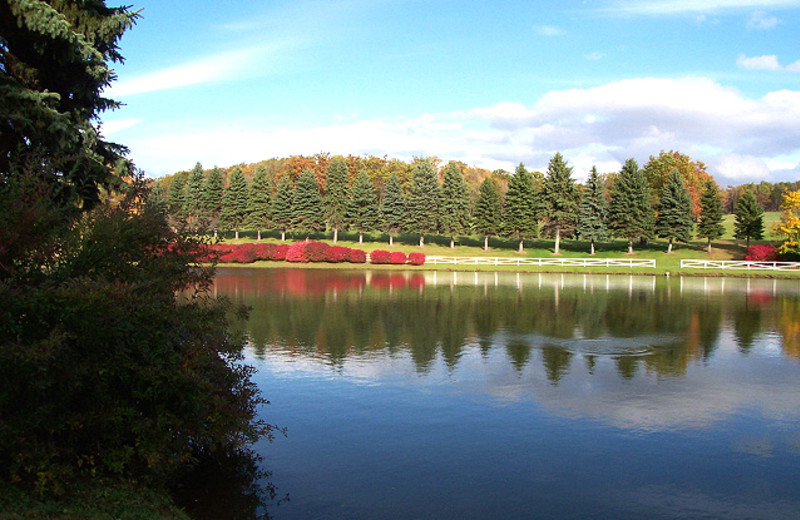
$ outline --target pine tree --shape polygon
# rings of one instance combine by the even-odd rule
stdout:
[[[719,191],[713,180],[708,179],[706,182],[700,198],[700,203],[701,207],[697,229],[697,237],[708,239],[708,253],[711,253],[711,245],[712,241],[722,236],[724,232],[724,226],[722,225],[723,215],[723,206]]]
[[[609,228],[614,236],[628,239],[628,254],[633,253],[633,241],[638,238],[648,238],[652,236],[654,224],[654,216],[651,204],[651,197],[648,183],[635,160],[631,158],[626,161],[611,189],[611,201],[609,209]]]
[[[220,214],[220,220],[226,228],[235,232],[235,238],[239,239],[239,230],[243,225],[248,214],[249,196],[247,183],[242,171],[239,167],[235,167],[230,176],[228,186],[224,193],[222,210]]]
[[[186,220],[186,191],[184,177],[180,174],[176,174],[172,179],[168,193],[167,205],[169,214],[174,223],[179,226],[185,224]]]
[[[455,162],[450,162],[445,169],[441,191],[440,210],[440,228],[443,233],[450,237],[450,247],[454,248],[454,236],[466,234],[470,227],[470,209],[469,190],[462,173]]]
[[[216,239],[222,207],[224,191],[224,182],[223,175],[220,169],[215,166],[207,175],[205,187],[201,201],[203,217],[214,231],[214,236]]]
[[[382,228],[386,231],[389,236],[389,245],[392,246],[394,236],[402,230],[405,213],[405,204],[401,185],[397,176],[394,172],[387,182],[381,206],[381,220]]]
[[[202,166],[198,161],[189,174],[186,187],[186,214],[187,220],[194,229],[198,230],[203,227],[202,224],[203,218],[202,201],[205,189],[205,178]]]
[[[290,176],[287,172],[280,179],[277,185],[275,195],[272,200],[270,210],[272,223],[281,231],[281,241],[285,241],[286,231],[292,226],[292,211],[294,195],[294,187]]]
[[[374,230],[377,226],[379,221],[379,209],[374,187],[366,171],[362,170],[356,179],[352,189],[352,197],[347,209],[347,220],[353,228],[357,230],[359,234],[359,243],[363,243],[363,233]]]
[[[166,215],[167,211],[167,205],[164,194],[163,185],[159,182],[154,182],[147,199],[147,204],[151,207],[155,208],[159,213]]]
[[[405,228],[410,232],[420,234],[419,245],[424,247],[424,238],[425,234],[436,231],[438,223],[439,211],[438,204],[440,200],[440,190],[437,173],[430,160],[419,160],[412,170],[413,180],[409,195],[406,199],[406,217]]]
[[[325,194],[323,198],[324,211],[328,227],[333,230],[333,242],[338,243],[338,232],[345,225],[347,214],[347,210],[350,200],[348,185],[348,168],[346,163],[343,158],[337,156],[331,161],[327,170],[325,184]]]
[[[547,227],[553,231],[555,239],[554,254],[559,254],[560,241],[562,234],[568,235],[573,233],[578,219],[578,194],[572,174],[572,168],[568,166],[560,153],[556,153],[549,163],[543,191],[543,196],[545,203],[545,218]]]
[[[493,179],[489,177],[484,180],[480,186],[479,197],[476,202],[473,214],[476,232],[484,237],[484,251],[488,250],[488,241],[490,236],[496,235],[501,227],[501,201],[499,191],[497,185]]]
[[[590,254],[595,255],[595,242],[608,240],[607,216],[608,210],[608,205],[602,187],[596,167],[593,167],[588,178],[583,199],[581,203],[577,230],[579,235],[585,240],[590,240]]]
[[[505,197],[505,208],[502,216],[503,222],[504,234],[518,240],[518,252],[522,253],[524,249],[524,239],[538,237],[538,221],[539,217],[533,178],[521,162],[517,167],[514,174],[509,180],[508,190]]]
[[[263,165],[259,165],[256,169],[254,175],[250,188],[248,214],[246,224],[250,227],[255,228],[257,232],[257,240],[262,240],[261,230],[269,225],[270,208],[271,180],[269,175]]]
[[[751,239],[759,240],[763,238],[763,208],[758,202],[753,194],[748,191],[742,195],[736,205],[734,228],[734,237],[738,239],[746,239],[749,248]]]
[[[673,170],[662,189],[657,211],[657,217],[655,223],[655,231],[658,237],[668,239],[668,246],[667,253],[671,253],[674,241],[688,242],[691,238],[693,225],[692,218],[692,202],[688,191],[681,175],[677,170]]]
[[[312,232],[321,231],[324,227],[324,218],[321,197],[319,187],[313,172],[310,170],[305,170],[298,178],[293,200],[292,209],[292,228],[302,234],[305,234],[307,239]]]

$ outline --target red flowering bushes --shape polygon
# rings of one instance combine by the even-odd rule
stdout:
[[[422,265],[425,263],[426,257],[424,253],[418,252],[413,252],[408,254],[408,263],[415,265]]]
[[[398,251],[394,251],[389,254],[388,260],[390,264],[405,264],[407,259],[406,254],[402,252]]]
[[[319,262],[339,263],[343,262],[358,263],[366,263],[367,255],[363,250],[337,246],[331,246],[323,242],[305,241],[300,241],[292,244],[259,243],[231,244],[215,244],[204,246],[198,257],[199,262],[207,262],[218,261],[224,263],[251,263],[255,261],[286,261],[296,263]],[[426,259],[425,253],[413,252],[407,255],[400,251],[373,250],[370,254],[370,261],[374,264],[383,264],[402,265],[407,263],[413,265],[423,265]],[[753,246],[755,248],[764,246]]]
[[[390,252],[383,250],[373,250],[370,254],[370,260],[372,264],[388,264],[389,260]]]
[[[777,260],[778,253],[777,248],[771,245],[765,244],[763,245],[753,245],[747,248],[747,255],[743,258],[747,261],[772,262]]]
[[[371,263],[376,264],[389,264],[398,265],[407,263],[407,262],[413,265],[422,265],[425,261],[425,257],[424,253],[414,252],[408,254],[407,257],[405,253],[398,251],[389,252],[384,250],[374,250],[370,255]]]
[[[289,244],[280,244],[275,247],[276,248],[272,251],[271,260],[275,261],[279,261],[286,260],[286,256],[289,248]]]
[[[366,263],[366,254],[363,250],[355,249],[351,249],[349,255],[349,259],[350,263]]]
[[[286,255],[286,261],[294,263],[306,263],[310,261],[306,252],[306,242],[301,242],[292,243],[288,249]]]
[[[326,261],[332,263],[339,263],[349,261],[351,249],[341,246],[332,246],[327,250],[326,255]]]
[[[327,260],[327,252],[330,247],[328,244],[321,242],[315,242],[306,242],[305,248],[305,252],[309,262],[323,262]]]

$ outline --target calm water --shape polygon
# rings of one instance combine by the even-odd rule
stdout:
[[[375,273],[293,269],[279,270],[220,270],[215,290],[253,308],[246,329],[251,341],[246,360],[258,369],[255,379],[271,403],[263,417],[288,429],[288,436],[256,446],[280,496],[288,494],[290,500],[270,505],[269,514],[276,519],[595,519],[795,519],[800,517],[800,281],[474,273]]]

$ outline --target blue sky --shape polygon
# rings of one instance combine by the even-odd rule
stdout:
[[[298,154],[370,154],[408,159],[418,155],[460,160],[474,166],[512,170],[518,162],[543,171],[554,152],[562,152],[581,181],[594,163],[601,172],[617,171],[628,156],[643,164],[662,150],[678,150],[704,163],[722,185],[754,181],[800,180],[800,0],[599,0],[595,1],[315,0],[275,1],[134,0],[134,9],[142,8],[142,19],[121,40],[126,63],[115,67],[119,79],[106,93],[126,106],[104,115],[104,135],[131,148],[131,158],[153,178],[191,167],[199,160],[206,168]]]

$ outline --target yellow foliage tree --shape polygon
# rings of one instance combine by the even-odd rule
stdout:
[[[777,231],[781,234],[786,237],[779,250],[782,255],[800,256],[800,190],[787,193],[783,198],[783,202],[781,206],[783,213],[780,221],[777,226]]]

